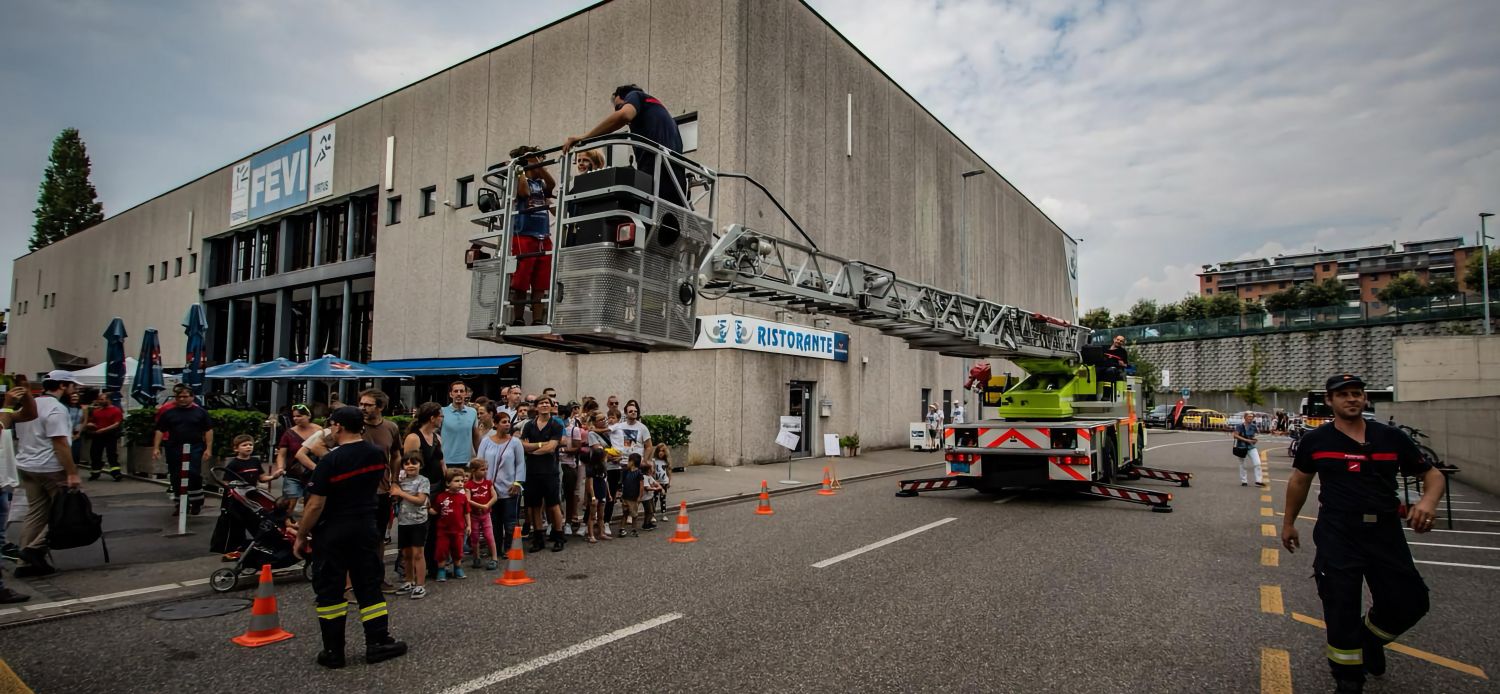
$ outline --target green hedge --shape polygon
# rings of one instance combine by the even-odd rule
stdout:
[[[653,444],[664,444],[669,447],[685,446],[689,444],[692,433],[689,428],[692,423],[691,417],[668,415],[644,415],[640,418],[650,431]]]
[[[232,457],[232,441],[237,435],[248,434],[256,439],[256,454],[269,461],[269,430],[263,425],[268,415],[262,412],[228,409],[208,410],[214,427],[214,450],[211,455],[217,459]],[[144,407],[128,411],[124,423],[125,434],[131,445],[150,447],[154,439],[156,407]]]

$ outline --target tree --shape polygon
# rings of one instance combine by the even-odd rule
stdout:
[[[1454,279],[1446,277],[1433,278],[1427,285],[1426,290],[1426,296],[1441,297],[1447,297],[1460,293],[1459,287]]]
[[[1128,309],[1126,314],[1128,317],[1128,326],[1148,325],[1157,322],[1157,305],[1154,300],[1144,299],[1140,299]]]
[[[1302,308],[1302,294],[1299,287],[1293,287],[1275,292],[1265,297],[1264,308],[1272,312],[1280,312]]]
[[[1341,281],[1335,278],[1329,278],[1320,283],[1308,283],[1300,287],[1301,308],[1317,308],[1340,305],[1346,301],[1347,291]]]
[[[1263,390],[1259,380],[1259,376],[1264,361],[1262,349],[1257,345],[1252,345],[1251,360],[1247,370],[1248,377],[1245,384],[1235,388],[1233,392],[1250,407],[1258,407],[1266,404]]]
[[[1180,316],[1180,320],[1188,321],[1199,320],[1207,317],[1208,313],[1208,300],[1204,297],[1200,295],[1188,295],[1178,303]]]
[[[1208,319],[1241,315],[1241,301],[1236,295],[1226,293],[1216,295],[1209,299],[1206,311]]]
[[[1089,310],[1080,320],[1080,324],[1093,330],[1102,330],[1111,328],[1112,313],[1106,308],[1100,307]]]
[[[1381,302],[1391,303],[1408,299],[1427,296],[1427,288],[1419,277],[1414,272],[1404,272],[1391,281],[1377,293],[1377,297]]]
[[[1144,356],[1140,349],[1136,347],[1128,347],[1127,352],[1130,363],[1135,369],[1135,375],[1139,378],[1142,391],[1146,397],[1147,407],[1154,406],[1154,394],[1160,387],[1160,368]]]
[[[1253,299],[1249,300],[1245,300],[1242,305],[1242,310],[1245,315],[1264,315],[1267,311],[1266,307],[1259,301]]]
[[[1175,322],[1181,320],[1181,311],[1180,306],[1176,303],[1167,303],[1159,307],[1156,316],[1156,322],[1163,323]]]
[[[102,204],[98,202],[96,190],[90,181],[91,165],[84,143],[75,128],[67,128],[54,140],[47,168],[40,189],[35,216],[34,232],[28,250],[36,250],[89,227],[103,220]]]
[[[1482,263],[1483,253],[1472,253],[1467,260],[1464,281],[1468,290],[1476,294],[1482,294],[1483,278],[1483,268]],[[1496,248],[1489,251],[1489,286],[1492,299],[1500,292],[1500,279],[1497,279],[1497,266],[1500,266],[1500,248]]]

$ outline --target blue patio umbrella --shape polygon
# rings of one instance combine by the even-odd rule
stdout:
[[[322,380],[386,379],[407,379],[412,377],[407,375],[388,371],[357,362],[328,355],[301,365],[292,376],[299,379]]]
[[[141,349],[136,372],[133,379],[132,397],[143,406],[152,406],[156,404],[156,394],[165,388],[163,375],[158,332],[153,328],[147,328],[143,335]]]
[[[185,366],[181,374],[181,381],[192,388],[195,395],[199,397],[203,396],[206,361],[206,353],[205,334],[207,326],[202,305],[195,303],[189,309],[182,322],[186,336],[186,353]]]
[[[244,374],[259,365],[251,364],[243,359],[237,359],[232,362],[209,367],[204,370],[205,377],[212,379],[233,379],[244,378]]]
[[[234,377],[250,380],[266,380],[289,379],[293,377],[295,371],[303,365],[301,364],[279,357],[270,361],[257,364],[247,368],[246,372]]]
[[[128,336],[122,318],[115,317],[102,335],[106,340],[106,376],[105,389],[111,402],[117,407],[121,405],[123,389],[126,376],[125,338]]]

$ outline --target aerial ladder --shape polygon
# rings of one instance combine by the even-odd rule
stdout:
[[[884,266],[825,253],[766,189],[747,175],[714,171],[643,138],[621,134],[593,138],[565,154],[557,149],[491,166],[478,197],[480,234],[473,237],[468,259],[474,278],[468,335],[473,338],[573,353],[690,349],[696,338],[696,301],[730,298],[841,318],[904,340],[913,348],[964,358],[1005,358],[1028,373],[1024,379],[1002,392],[996,418],[946,426],[942,436],[950,474],[938,478],[900,480],[899,497],[940,490],[1058,488],[1086,496],[1141,504],[1169,513],[1172,494],[1118,483],[1148,478],[1189,487],[1191,474],[1142,466],[1145,433],[1138,380],[1108,367],[1100,348],[1086,345],[1090,330],[1065,320],[902,278]],[[557,247],[538,255],[550,268],[550,287],[538,313],[506,298],[522,259],[510,249],[520,172],[546,166],[558,166],[553,234]],[[718,182],[738,178],[760,189],[785,216],[798,237],[792,240],[734,223],[716,232]],[[585,149],[605,153],[606,167],[575,175],[576,161]]]

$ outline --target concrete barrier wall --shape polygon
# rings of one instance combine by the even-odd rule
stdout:
[[[1384,411],[1393,415],[1398,423],[1418,428],[1432,438],[1427,442],[1445,462],[1461,467],[1458,480],[1493,494],[1500,494],[1500,396],[1396,402],[1386,405]],[[1400,385],[1397,392],[1406,386]]]
[[[1394,340],[1398,402],[1460,398],[1482,398],[1488,396],[1500,396],[1500,336],[1401,337]]]

